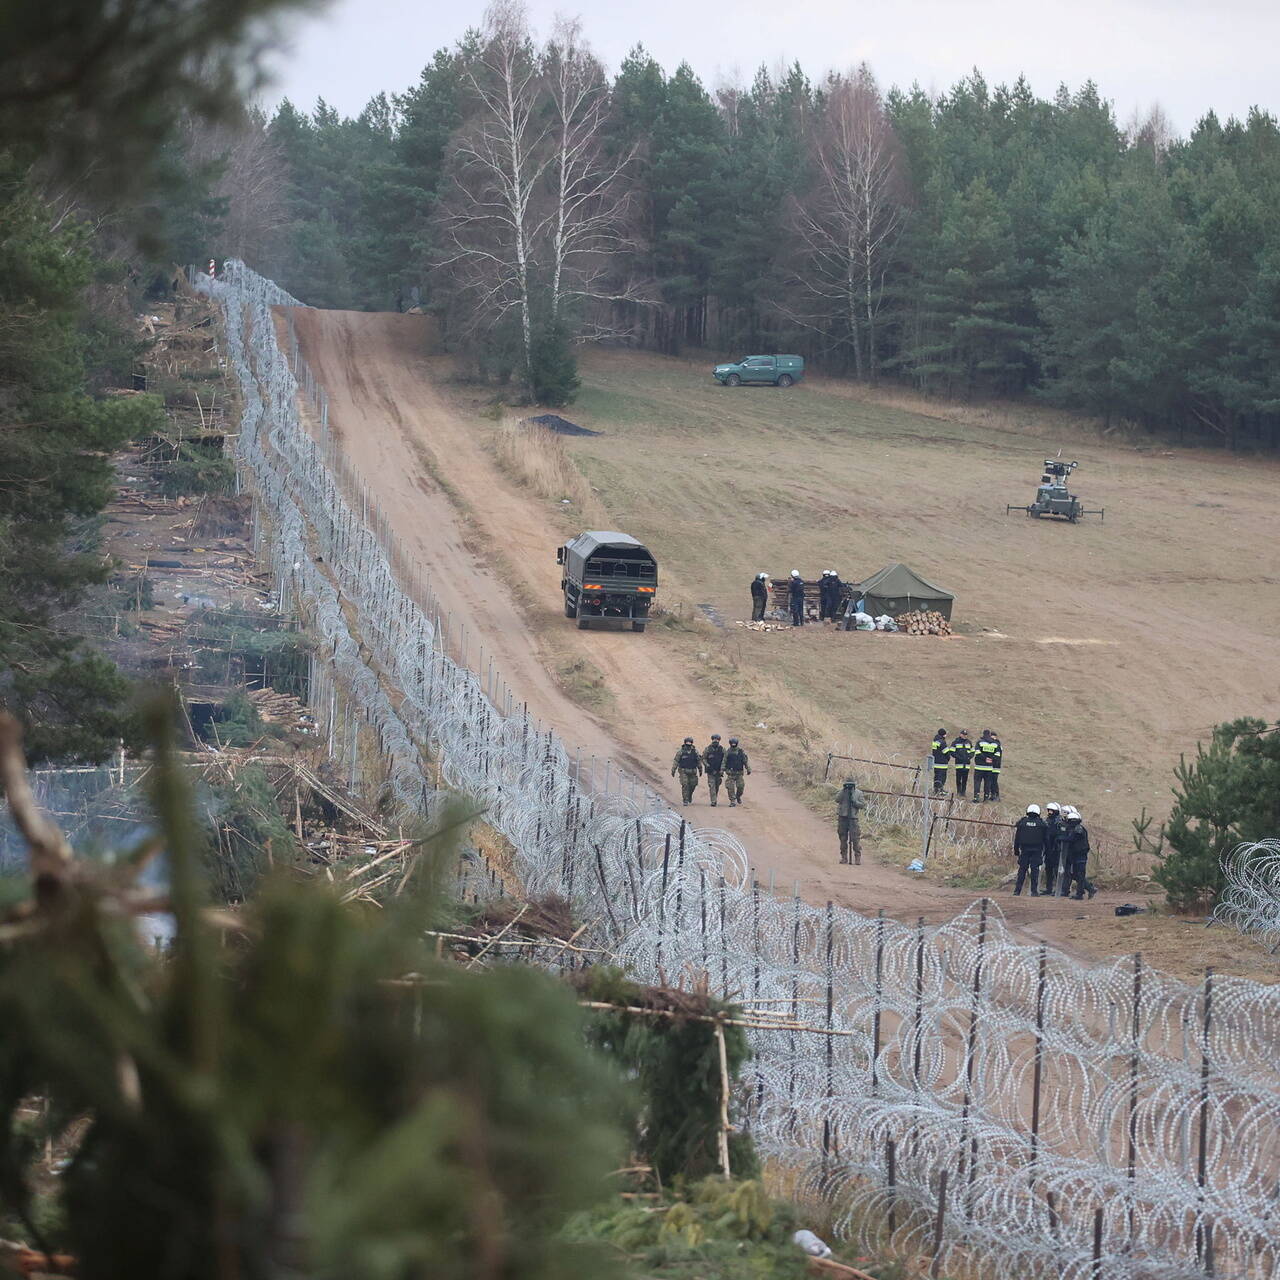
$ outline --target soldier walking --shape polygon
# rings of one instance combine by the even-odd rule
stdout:
[[[1038,880],[1047,840],[1047,825],[1040,815],[1039,805],[1032,804],[1027,807],[1026,814],[1015,824],[1013,840],[1014,852],[1018,859],[1018,869],[1014,895],[1020,895],[1025,881],[1030,876],[1030,896],[1039,896]],[[1046,891],[1052,893],[1051,887],[1047,884]]]
[[[700,777],[703,771],[702,760],[696,748],[692,737],[686,737],[673,759],[671,774],[673,778],[679,773],[684,806],[691,804]]]
[[[718,792],[722,783],[725,750],[721,743],[721,734],[711,734],[711,741],[702,753],[702,764],[709,790],[711,807],[717,806]]]
[[[1046,895],[1054,896],[1058,890],[1059,856],[1059,840],[1062,828],[1061,807],[1057,802],[1051,802],[1046,805],[1046,836],[1044,860],[1044,882]]]
[[[837,801],[837,828],[840,845],[840,862],[848,865],[852,859],[853,865],[861,865],[862,855],[859,814],[866,806],[866,797],[857,786],[855,779],[850,778],[845,780]]]
[[[1090,849],[1087,829],[1083,826],[1080,813],[1073,807],[1066,809],[1065,820],[1059,836],[1060,859],[1063,866],[1061,889],[1061,897],[1074,896],[1075,900],[1082,900],[1086,893],[1091,900],[1097,892],[1096,887],[1087,877],[1087,862]],[[1074,895],[1069,895],[1070,886],[1074,881],[1077,890]]]
[[[944,728],[939,728],[930,746],[930,754],[932,761],[933,783],[933,795],[938,796],[945,794],[950,760],[950,748]]]
[[[740,747],[738,737],[730,737],[729,748],[724,757],[724,768],[730,808],[743,805],[744,774],[749,775],[751,771],[746,751]]]
[[[961,798],[965,798],[970,770],[970,766],[974,753],[973,745],[967,734],[967,730],[961,730],[951,743],[950,752],[953,761],[956,793]],[[975,799],[976,797],[976,778],[975,780]]]
[[[792,569],[789,584],[789,604],[793,628],[804,625],[805,582],[801,577],[798,570]]]
[[[763,621],[768,599],[768,588],[767,575],[761,571],[752,581],[750,589],[752,600],[752,621]]]

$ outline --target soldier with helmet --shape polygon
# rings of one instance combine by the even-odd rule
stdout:
[[[724,768],[730,808],[743,805],[744,776],[751,773],[747,752],[741,746],[737,737],[730,737],[729,747],[724,757]]]
[[[1044,878],[1045,892],[1050,896],[1055,896],[1058,890],[1059,856],[1059,838],[1062,826],[1061,807],[1057,802],[1049,802],[1045,807],[1046,838],[1044,858]]]
[[[1091,900],[1097,892],[1096,886],[1087,878],[1087,862],[1090,849],[1088,833],[1082,822],[1080,812],[1072,806],[1065,810],[1065,819],[1059,834],[1060,859],[1062,866],[1061,896],[1067,897],[1072,883],[1076,884],[1075,900],[1080,900],[1087,894]]]
[[[702,759],[691,736],[686,736],[673,759],[671,773],[672,777],[680,776],[683,803],[686,807],[691,803],[700,777],[703,771]]]
[[[717,806],[718,792],[722,783],[725,752],[719,733],[713,733],[709,745],[702,751],[702,764],[709,790],[711,807]]]
[[[1018,859],[1018,869],[1016,883],[1013,892],[1015,896],[1020,895],[1025,881],[1030,875],[1030,896],[1039,896],[1038,880],[1046,845],[1047,827],[1038,805],[1032,804],[1027,807],[1026,814],[1015,824],[1013,842],[1014,852]]]

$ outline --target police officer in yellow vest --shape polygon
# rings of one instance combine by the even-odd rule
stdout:
[[[987,738],[992,757],[992,766],[989,777],[987,798],[998,802],[1001,798],[999,789],[999,785],[1003,754],[1002,747],[998,734],[993,731],[988,731]]]
[[[948,770],[950,759],[950,748],[944,728],[939,728],[930,746],[930,754],[932,761],[933,783],[933,794],[938,797],[946,792]]]
[[[990,730],[984,729],[975,747],[973,799],[976,804],[994,798],[991,786],[991,780],[995,759],[995,744],[990,741]]]

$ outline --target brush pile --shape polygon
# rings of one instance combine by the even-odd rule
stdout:
[[[901,632],[911,635],[928,635],[949,636],[953,634],[950,624],[941,613],[933,611],[913,611],[896,616],[895,620]]]
[[[482,939],[509,930],[508,936],[517,936],[532,940],[541,938],[568,939],[576,932],[571,905],[560,895],[550,894],[523,904],[505,898],[489,902],[471,919],[469,928],[464,931]]]

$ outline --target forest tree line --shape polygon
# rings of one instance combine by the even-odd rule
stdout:
[[[491,7],[484,27],[436,54],[407,93],[377,96],[353,119],[320,102],[309,114],[286,102],[240,137],[229,154],[233,168],[251,153],[272,182],[219,244],[246,253],[305,301],[327,307],[383,308],[420,302],[442,319],[447,339],[490,375],[527,375],[530,358],[577,337],[627,341],[667,351],[797,350],[825,371],[896,380],[947,398],[1036,395],[1098,416],[1237,447],[1275,447],[1280,437],[1280,127],[1265,110],[1223,123],[1210,111],[1185,139],[1174,137],[1158,108],[1123,127],[1093,84],[1039,98],[1024,81],[992,88],[977,71],[936,97],[919,88],[881,90],[867,66],[812,79],[798,66],[709,92],[686,63],[669,74],[639,45],[610,77],[576,23],[563,22],[538,42],[516,4]]]

